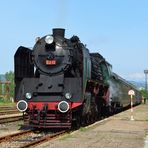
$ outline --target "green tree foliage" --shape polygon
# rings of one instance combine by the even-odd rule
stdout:
[[[141,91],[142,95],[144,98],[148,98],[148,91],[142,90]]]
[[[10,72],[6,72],[5,76],[6,80],[10,82],[10,97],[14,97],[14,86],[15,88],[14,83],[14,72],[12,71],[8,71]]]
[[[2,84],[0,84],[0,95],[2,95]]]

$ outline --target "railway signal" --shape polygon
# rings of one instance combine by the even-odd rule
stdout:
[[[131,119],[129,120],[134,121],[133,110],[133,96],[135,95],[135,91],[131,89],[131,90],[128,91],[128,95],[130,95],[131,99]]]

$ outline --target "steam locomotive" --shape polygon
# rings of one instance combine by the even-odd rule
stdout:
[[[32,50],[28,48],[20,46],[17,50],[14,57],[15,66],[15,100],[17,104],[17,109],[23,113],[25,123],[33,127],[42,128],[70,128],[73,126],[79,126],[92,123],[102,116],[107,116],[124,107],[128,106],[130,102],[128,95],[128,89],[134,89],[135,93],[134,104],[137,104],[141,102],[141,93],[133,86],[116,74],[112,72],[112,66],[107,62],[103,56],[98,53],[90,53],[84,44],[80,40],[78,36],[73,36],[69,39],[65,38],[65,29],[55,28],[51,35],[47,35],[41,38],[38,37]]]

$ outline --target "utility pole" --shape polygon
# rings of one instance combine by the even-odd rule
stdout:
[[[145,78],[145,91],[147,91],[147,78],[148,70],[144,70]]]

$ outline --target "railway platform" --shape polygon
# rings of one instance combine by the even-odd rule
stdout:
[[[138,106],[134,107],[134,119],[133,121],[129,120],[131,119],[131,113],[130,109],[121,113],[115,115],[105,119],[97,122],[87,127],[83,127],[76,131],[70,134],[68,134],[63,137],[59,137],[59,138],[39,146],[44,148],[48,147],[53,148],[62,148],[60,147],[69,148],[112,148],[126,148],[124,147],[131,148],[148,148],[148,103],[146,104],[142,104]]]

